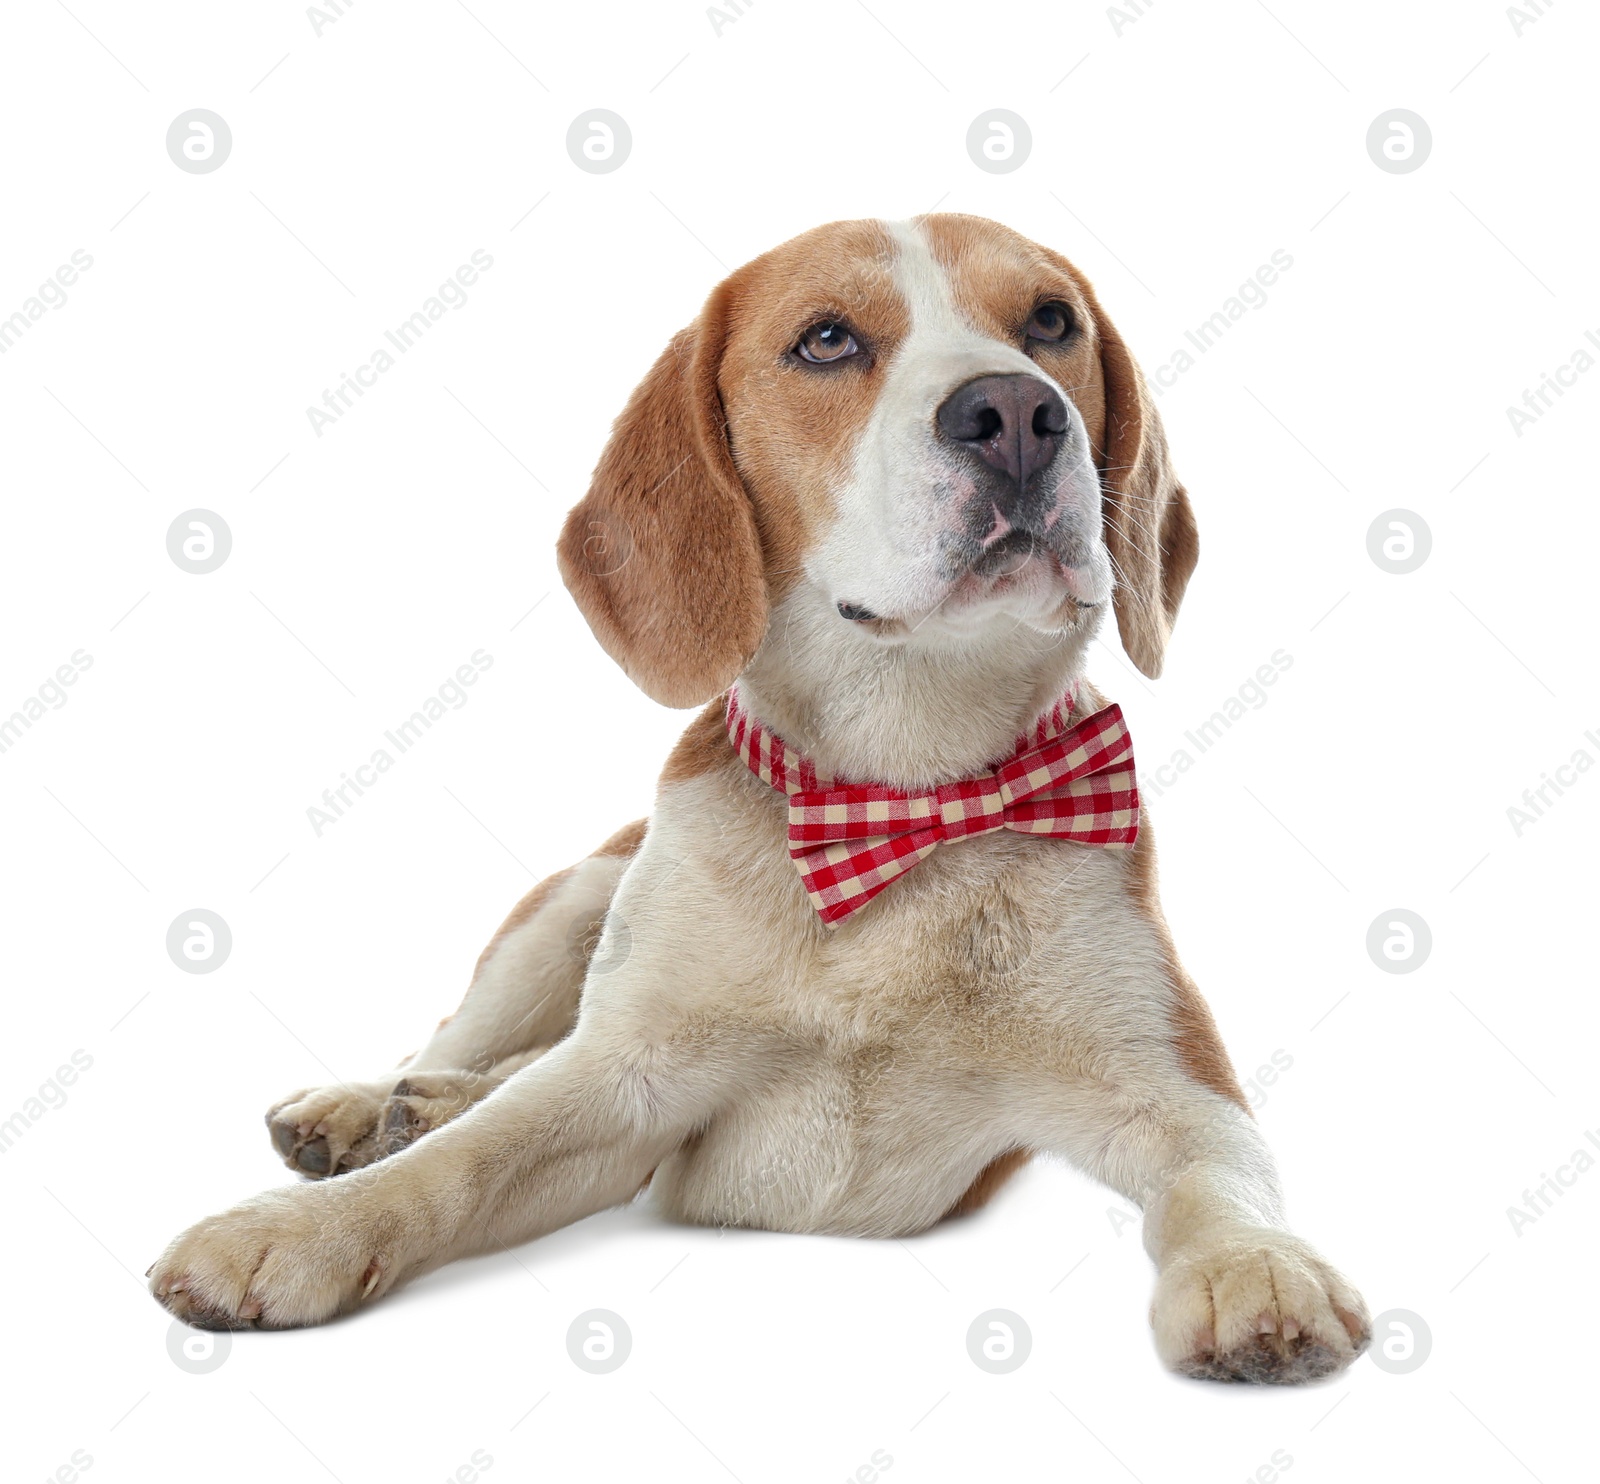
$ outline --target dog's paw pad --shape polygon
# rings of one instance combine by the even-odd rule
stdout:
[[[383,1132],[386,1141],[398,1140],[408,1142],[428,1130],[430,1125],[423,1113],[403,1094],[391,1098],[385,1106],[382,1124]]]
[[[378,1143],[382,1155],[386,1157],[405,1148],[432,1129],[449,1120],[456,1110],[449,1102],[435,1097],[433,1084],[403,1078],[393,1089],[379,1116]]]

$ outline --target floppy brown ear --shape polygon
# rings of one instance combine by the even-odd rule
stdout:
[[[1115,610],[1124,650],[1143,673],[1154,679],[1161,673],[1166,645],[1188,582],[1198,560],[1198,534],[1189,498],[1173,471],[1164,431],[1147,383],[1127,347],[1085,283],[1095,321],[1106,399],[1104,437],[1097,453],[1103,496],[1103,536],[1116,567]]]
[[[750,501],[731,460],[717,378],[724,337],[725,297],[719,289],[693,325],[675,336],[618,416],[586,496],[569,514],[557,545],[562,577],[602,646],[646,693],[665,706],[697,706],[728,687],[752,657],[766,629],[767,603],[760,546]]]

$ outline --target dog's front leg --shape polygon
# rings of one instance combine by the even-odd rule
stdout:
[[[1251,1115],[1221,1095],[1191,1084],[1157,1102],[1114,1099],[1108,1114],[1104,1088],[1087,1097],[1069,1095],[1056,1102],[1051,1145],[1144,1208],[1144,1242],[1159,1271],[1151,1318],[1160,1359],[1172,1369],[1199,1378],[1264,1382],[1300,1382],[1330,1374],[1350,1363],[1368,1343],[1371,1323],[1358,1290],[1302,1239],[1286,1230],[1275,1164]]]
[[[399,1155],[334,1182],[275,1189],[195,1225],[174,1240],[150,1271],[150,1289],[169,1310],[193,1325],[209,1328],[283,1328],[322,1322],[382,1294],[402,1280],[463,1255],[525,1240],[631,1198],[661,1159],[707,1116],[727,1089],[722,1074],[731,1062],[700,1039],[692,1047],[667,1035],[646,1040],[618,1038],[581,1026],[574,1035],[459,1118]]]

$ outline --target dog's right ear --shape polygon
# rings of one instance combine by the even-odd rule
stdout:
[[[746,666],[766,631],[768,607],[760,544],[750,500],[731,459],[718,383],[727,312],[726,286],[715,292],[694,324],[674,337],[618,416],[585,498],[569,514],[557,545],[563,579],[600,643],[644,692],[665,706],[683,708],[698,705],[726,689]]]

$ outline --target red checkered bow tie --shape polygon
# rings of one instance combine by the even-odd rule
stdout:
[[[1003,828],[1110,848],[1130,847],[1138,835],[1139,805],[1131,742],[1119,706],[1113,704],[1068,729],[1075,696],[1072,691],[1037,723],[1032,733],[1018,737],[1014,753],[992,770],[920,793],[907,793],[879,784],[845,784],[819,774],[809,760],[791,751],[741,707],[735,690],[728,692],[726,718],[729,740],[753,772],[789,797],[789,847],[815,910],[830,927],[864,905],[941,844]]]

